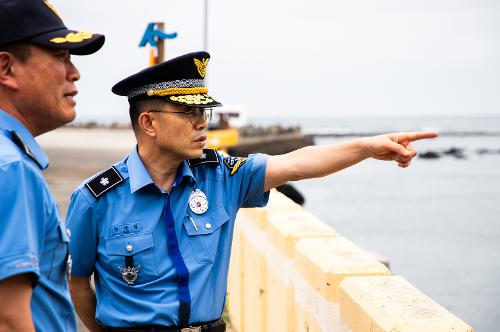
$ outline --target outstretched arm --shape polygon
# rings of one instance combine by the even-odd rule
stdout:
[[[338,144],[319,146],[310,146],[293,151],[289,153],[270,157],[267,165],[264,191],[267,191],[286,182],[326,176],[358,163],[363,160],[371,157],[380,160],[395,160],[401,168],[408,167],[416,153],[411,143],[417,140],[437,137],[438,132],[408,132],[406,133],[396,133],[356,139]]]

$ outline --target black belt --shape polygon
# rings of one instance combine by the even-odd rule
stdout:
[[[217,320],[217,321],[205,323],[195,323],[191,326],[182,328],[183,327],[149,326],[127,327],[104,327],[105,331],[114,332],[145,332],[143,331],[152,332],[226,332],[226,323],[221,320]]]

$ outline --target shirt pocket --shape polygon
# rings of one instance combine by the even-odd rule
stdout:
[[[69,240],[69,236],[67,232],[67,229],[64,224],[60,221],[58,221],[57,230],[58,235],[55,246],[54,245],[52,264],[48,277],[50,279],[57,282],[63,282],[67,277],[70,272]]]
[[[222,226],[229,220],[229,216],[223,206],[220,206],[202,215],[190,214],[186,215],[183,221],[184,227],[189,237],[189,241],[198,263],[202,264],[213,263],[217,255],[221,235],[223,228]]]
[[[122,278],[122,269],[127,268],[127,261],[130,261],[130,256],[132,256],[133,263],[133,267],[138,269],[137,278],[134,284],[138,284],[150,281],[156,279],[158,275],[154,255],[154,242],[152,233],[147,234],[131,235],[108,239],[106,241],[106,257],[105,262],[116,274],[120,278]]]

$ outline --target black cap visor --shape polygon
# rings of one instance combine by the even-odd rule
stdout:
[[[65,29],[61,29],[33,37],[27,39],[35,44],[51,48],[57,48],[69,50],[71,54],[78,55],[88,55],[97,52],[103,45],[105,41],[104,35]]]

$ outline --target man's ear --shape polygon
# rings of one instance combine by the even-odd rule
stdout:
[[[151,137],[156,137],[156,130],[154,126],[153,119],[150,113],[146,112],[144,112],[139,115],[138,120],[138,126],[140,129],[142,131],[147,135]]]
[[[5,52],[0,52],[0,84],[6,87],[14,90],[18,90],[18,84],[15,73],[15,66],[19,63],[11,53]]]

